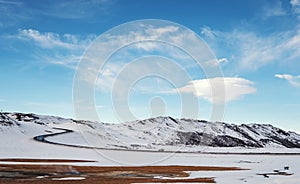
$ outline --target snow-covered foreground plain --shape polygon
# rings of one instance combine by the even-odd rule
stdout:
[[[205,166],[215,166],[238,167],[248,170],[232,171],[205,171],[191,172],[189,176],[193,178],[202,177],[214,177],[217,183],[231,184],[238,183],[287,184],[296,184],[300,183],[300,149],[296,148],[284,148],[280,147],[260,148],[243,148],[239,147],[231,148],[225,148],[190,146],[169,147],[156,145],[155,149],[149,149],[151,152],[136,150],[109,150],[101,149],[81,148],[59,145],[45,143],[34,140],[33,137],[38,135],[58,133],[63,131],[55,128],[61,128],[70,129],[76,132],[66,134],[62,134],[52,137],[48,137],[47,140],[70,144],[75,143],[81,145],[87,144],[85,139],[77,133],[79,127],[70,120],[62,119],[60,123],[57,123],[57,118],[46,117],[45,119],[40,118],[41,123],[32,123],[31,120],[13,123],[20,125],[4,126],[0,127],[0,159],[9,158],[58,159],[94,160],[95,162],[75,163],[78,165],[111,166],[115,166],[170,165]],[[270,175],[268,178],[257,174],[272,173],[276,170],[283,170],[287,165],[289,168],[288,173],[295,173],[292,175],[287,176],[281,175]],[[190,151],[195,153],[176,153],[166,152],[166,150],[173,151]],[[241,154],[244,153],[282,153],[281,155],[267,154]],[[0,162],[0,164],[18,164],[13,162]],[[283,153],[299,153],[292,155],[288,155]],[[233,153],[242,153],[240,154],[224,154],[228,152]],[[158,150],[164,148],[164,151]],[[33,165],[38,163],[29,163]]]
[[[191,177],[215,177],[215,181],[218,183],[263,183],[261,184],[269,183],[276,184],[287,183],[296,184],[300,182],[300,155],[229,155],[223,154],[219,155],[213,154],[187,153],[175,153],[153,152],[118,151],[114,150],[98,150],[82,148],[76,148],[37,142],[32,139],[24,137],[23,139],[18,140],[13,138],[9,140],[1,138],[1,143],[0,158],[42,158],[73,159],[94,160],[98,162],[82,163],[77,163],[77,165],[117,166],[130,165],[184,165],[207,166],[228,166],[239,167],[250,170],[234,171],[209,171],[191,172]],[[271,176],[268,178],[256,174],[261,173],[267,173],[271,172],[275,169],[283,170],[283,166],[289,166],[289,172],[294,173],[294,175],[288,176]]]

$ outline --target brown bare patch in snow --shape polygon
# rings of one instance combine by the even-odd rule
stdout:
[[[27,184],[31,183],[36,184],[58,183],[63,184],[73,182],[71,183],[86,184],[95,183],[114,184],[121,183],[125,184],[134,183],[147,183],[151,182],[168,183],[177,183],[181,182],[190,183],[215,183],[214,178],[207,177],[193,178],[188,178],[190,174],[185,171],[221,171],[219,172],[244,170],[237,167],[221,167],[199,166],[182,166],[178,165],[170,166],[113,166],[115,167],[87,166],[61,165],[27,164],[0,164],[0,183],[13,184]],[[50,160],[51,164],[55,160]]]

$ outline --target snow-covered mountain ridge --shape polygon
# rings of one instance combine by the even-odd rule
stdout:
[[[66,133],[47,137],[48,141],[61,144],[102,148],[138,149],[142,150],[161,149],[183,146],[196,148],[203,147],[234,147],[257,148],[300,148],[300,135],[294,132],[286,131],[268,124],[244,124],[238,125],[219,122],[208,122],[203,120],[181,119],[175,119],[171,117],[160,117],[117,124],[111,124],[68,119],[52,116],[45,116],[33,114],[15,113],[0,113],[0,134],[12,134],[26,136],[36,136],[60,132],[58,128],[72,130]]]

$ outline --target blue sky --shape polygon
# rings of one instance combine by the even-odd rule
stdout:
[[[283,128],[300,132],[300,0],[288,0],[284,1],[276,0],[267,1],[253,0],[232,0],[226,1],[216,0],[204,1],[190,0],[186,1],[180,0],[169,1],[153,0],[140,1],[136,0],[122,1],[113,0],[67,1],[34,1],[0,0],[0,75],[2,83],[0,93],[0,108],[4,111],[17,111],[56,115],[67,117],[75,117],[72,98],[73,80],[77,65],[88,47],[97,37],[113,27],[132,21],[143,19],[161,19],[171,21],[189,28],[201,37],[213,51],[222,70],[228,95],[223,121],[235,123],[270,123]],[[155,93],[156,87],[166,86],[165,90],[173,87],[167,82],[159,79],[153,80],[141,80],[136,90],[131,92],[128,97],[128,104],[137,118],[146,118],[152,115],[160,115],[165,106],[167,110],[162,115],[180,116],[180,96],[171,94]],[[190,118],[209,119],[212,105],[205,88],[206,82],[204,72],[196,68],[192,68],[188,71],[192,77],[190,82],[177,88],[180,92],[189,94],[199,105],[200,116]],[[100,120],[107,122],[118,122],[111,104],[111,95],[107,87],[112,82],[107,78],[102,78],[97,81],[95,92],[96,105]],[[121,62],[117,55],[111,58],[110,63],[105,70],[109,74],[123,62],[131,60],[138,56],[149,53],[147,49],[142,52],[134,51],[129,46],[126,57]],[[179,64],[184,66],[188,62],[164,52],[152,50],[150,54],[157,54],[162,56],[180,60]],[[191,91],[190,83],[205,92]],[[158,58],[152,66],[144,65],[143,67],[157,67],[161,62]]]

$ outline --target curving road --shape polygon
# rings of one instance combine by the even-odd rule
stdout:
[[[34,140],[45,143],[57,145],[72,147],[90,149],[110,150],[121,151],[125,151],[144,152],[152,152],[177,153],[189,153],[200,154],[204,154],[229,155],[300,155],[300,153],[272,153],[268,152],[254,153],[248,153],[228,152],[198,152],[178,151],[169,151],[149,150],[138,150],[128,149],[110,148],[106,148],[96,147],[77,145],[67,144],[55,142],[50,141],[46,139],[47,137],[56,136],[69,133],[73,133],[75,131],[71,130],[62,128],[52,128],[58,130],[63,130],[63,132],[54,133],[50,134],[46,134],[40,135],[33,137]]]
[[[55,136],[63,134],[75,132],[72,130],[60,128],[52,128],[58,130],[63,130],[63,132],[54,133],[50,134],[46,134],[40,135],[33,137],[34,140],[45,143],[60,145],[63,145],[68,146],[68,145],[61,143],[54,142],[46,140],[45,138],[48,137]]]

